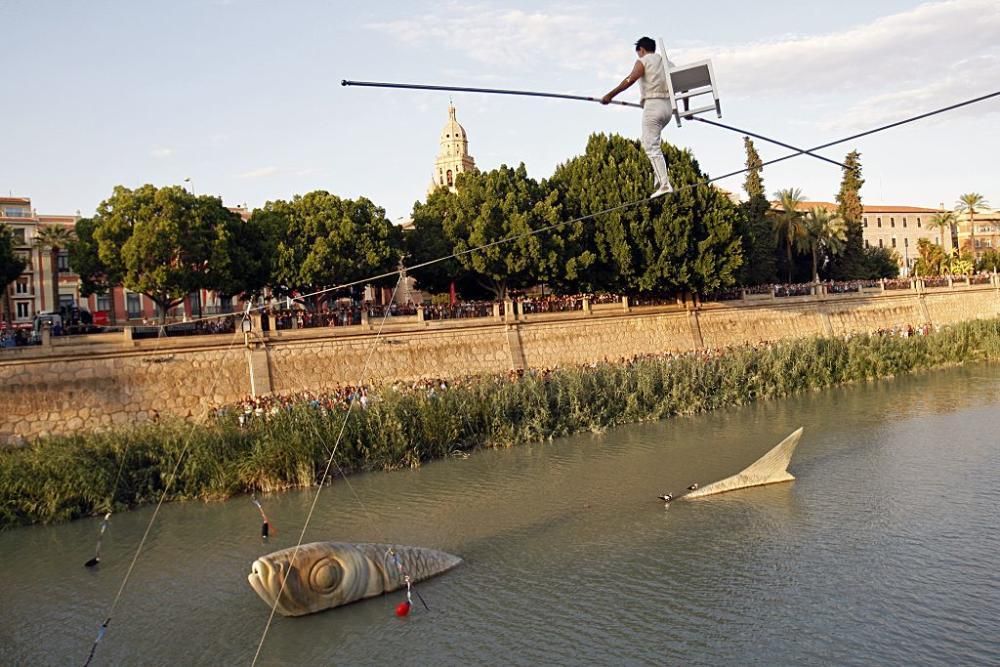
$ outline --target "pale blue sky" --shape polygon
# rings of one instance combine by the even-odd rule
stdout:
[[[394,220],[409,214],[414,201],[424,197],[448,103],[448,94],[340,87],[342,78],[548,90],[600,96],[630,70],[637,36],[663,37],[673,61],[713,58],[726,122],[808,147],[911,114],[1000,89],[1000,1],[958,0],[925,3],[903,0],[856,1],[583,2],[355,2],[234,0],[111,1],[0,0],[5,40],[0,59],[6,93],[0,116],[0,193],[31,197],[40,213],[88,213],[118,185],[179,184],[189,176],[197,193],[219,194],[227,204],[259,204],[322,188],[346,197],[369,196]],[[825,151],[837,160],[853,147],[863,152],[866,202],[950,207],[961,192],[978,191],[1000,207],[1000,100]],[[575,102],[458,94],[453,98],[479,168],[525,162],[533,177],[548,177],[557,164],[581,152],[591,131],[638,134],[639,111]],[[704,170],[717,175],[742,167],[744,159],[740,135],[688,123],[665,131],[664,139],[692,149]],[[765,171],[767,190],[799,186],[810,199],[831,199],[839,185],[839,169],[802,156]],[[765,160],[786,151],[757,143]],[[719,184],[739,191],[740,177]]]

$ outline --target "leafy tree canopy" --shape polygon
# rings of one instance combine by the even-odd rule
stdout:
[[[542,185],[528,176],[523,163],[516,169],[504,165],[492,171],[460,174],[456,182],[457,196],[448,201],[454,205],[443,218],[443,233],[459,264],[476,275],[478,281],[499,299],[504,299],[510,288],[526,288],[551,279],[559,264],[558,243],[553,243],[553,236],[546,233],[534,234],[529,233],[560,221],[560,212],[553,193],[548,193]],[[514,239],[501,244],[504,239]]]
[[[734,229],[740,212],[724,193],[709,184],[692,155],[669,144],[662,144],[675,194],[598,215],[585,221],[559,228],[564,245],[562,250],[570,259],[562,279],[585,290],[600,289],[637,292],[709,291],[734,284],[742,259],[741,239]],[[572,219],[648,198],[651,174],[648,161],[638,142],[615,135],[592,134],[584,154],[559,166],[548,185],[557,191],[564,217]]]
[[[398,266],[403,233],[387,219],[383,209],[364,197],[353,200],[340,198],[325,191],[314,191],[288,201],[280,200],[269,202],[262,208],[254,211],[250,222],[259,227],[268,247],[273,248],[270,276],[271,287],[277,294],[307,294],[391,271]],[[314,303],[324,301],[327,295],[321,295]],[[396,279],[392,278],[383,282],[394,284]]]
[[[148,184],[133,190],[118,185],[111,196],[100,204],[92,221],[85,223],[76,246],[94,285],[116,282],[119,277],[126,288],[148,295],[160,308],[162,321],[168,310],[182,302],[185,295],[201,288],[232,294],[256,288],[248,282],[260,277],[260,271],[237,263],[239,256],[234,251],[242,247],[245,229],[240,217],[223,206],[220,199],[208,196],[195,196],[179,186],[157,187]],[[248,248],[245,252],[246,261],[261,261],[252,259],[260,249]]]

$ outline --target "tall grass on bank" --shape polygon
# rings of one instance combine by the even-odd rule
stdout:
[[[458,451],[507,446],[624,424],[701,412],[851,382],[867,380],[966,361],[1000,358],[1000,319],[963,323],[923,337],[866,336],[800,339],[762,347],[741,347],[714,354],[642,359],[634,362],[562,369],[543,377],[529,373],[515,383],[486,376],[437,393],[384,390],[372,399],[367,410],[352,411],[335,461],[347,473],[408,467]],[[156,501],[186,445],[188,449],[170,493],[170,499],[222,499],[241,492],[279,490],[316,484],[336,440],[345,412],[338,410],[326,413],[305,404],[241,428],[235,415],[209,424],[195,425],[178,420],[146,424],[128,429],[39,440],[24,447],[0,451],[0,528],[75,518]]]

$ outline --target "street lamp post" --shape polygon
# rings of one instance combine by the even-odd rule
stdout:
[[[184,182],[189,184],[190,192],[193,196],[195,193],[192,179],[189,177],[184,178]]]

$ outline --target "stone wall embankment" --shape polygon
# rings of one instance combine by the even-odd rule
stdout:
[[[514,368],[538,368],[590,363],[633,356],[817,335],[842,335],[924,323],[944,325],[972,319],[1000,317],[1000,288],[993,286],[965,286],[925,290],[903,290],[873,294],[826,295],[707,304],[697,311],[672,306],[529,315],[507,323],[488,318],[466,321],[398,323],[376,337],[374,325],[280,332],[256,340],[248,351],[240,336],[204,336],[133,341],[116,336],[91,337],[76,347],[64,339],[49,347],[0,352],[0,442],[15,442],[50,434],[97,430],[168,415],[203,419],[212,408],[237,401],[251,392],[251,376],[257,393],[327,390],[364,379],[366,385],[501,372]]]

